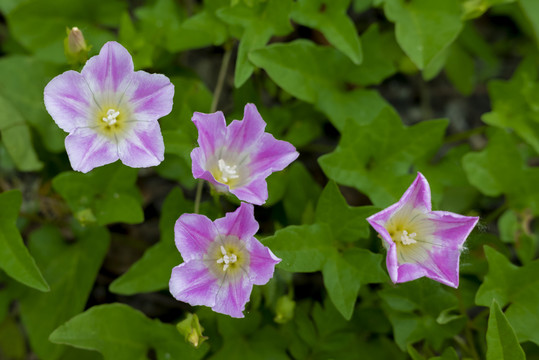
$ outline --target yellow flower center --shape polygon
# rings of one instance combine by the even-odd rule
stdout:
[[[128,111],[114,107],[104,107],[98,110],[96,115],[98,128],[104,135],[112,136],[120,131],[124,131],[127,124],[128,115]]]
[[[219,236],[212,244],[204,256],[204,260],[209,269],[217,277],[232,280],[247,272],[250,262],[250,257],[248,252],[245,248],[243,243],[235,236]]]
[[[224,184],[228,185],[231,189],[235,187],[239,182],[240,177],[239,172],[237,165],[228,164],[224,159],[218,159],[217,163],[212,172],[212,174],[217,181]]]

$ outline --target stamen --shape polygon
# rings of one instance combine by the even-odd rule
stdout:
[[[102,120],[108,124],[110,127],[110,125],[114,125],[117,121],[116,117],[117,118],[119,116],[120,112],[113,109],[109,109],[106,114],[107,116],[102,118]]]
[[[413,238],[418,235],[414,232],[410,234],[405,230],[403,230],[402,233],[400,240],[404,245],[408,245],[413,244],[418,242]]]
[[[220,249],[222,254],[222,258],[218,259],[216,262],[219,264],[223,264],[223,271],[226,271],[229,266],[237,261],[237,256],[234,254],[228,255],[225,248],[221,244]]]
[[[235,179],[239,178],[239,176],[237,170],[237,165],[230,166],[226,164],[224,160],[219,158],[218,162],[218,166],[221,173],[221,177],[223,181],[223,182],[227,183],[230,179]]]

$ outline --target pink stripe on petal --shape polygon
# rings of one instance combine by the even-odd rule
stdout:
[[[66,132],[70,132],[79,127],[87,126],[94,122],[92,109],[97,106],[93,101],[93,96],[85,80],[80,73],[73,71],[67,71],[62,74],[57,76],[47,84],[44,90],[44,100],[46,108],[49,113],[59,127]]]
[[[137,71],[131,75],[131,81],[126,96],[129,96],[129,103],[133,110],[133,119],[144,121],[156,120],[169,114],[172,110],[174,91],[174,86],[167,77],[161,74],[151,74],[144,71]]]
[[[247,104],[244,109],[244,116],[242,121],[235,120],[227,127],[226,134],[226,142],[228,145],[228,149],[235,152],[240,153],[244,151],[248,151],[251,146],[258,146],[259,140],[264,133],[266,125],[254,104]]]
[[[185,262],[192,259],[201,259],[206,252],[207,252],[210,245],[218,236],[217,230],[213,222],[204,215],[192,214],[183,214],[176,222],[174,229],[175,233],[175,240],[176,246],[180,252]]]
[[[178,300],[194,305],[215,306],[217,294],[220,292],[220,282],[206,267],[202,260],[191,260],[174,267],[172,270],[169,286],[170,293]]]
[[[118,153],[121,160],[127,166],[138,168],[149,167],[159,165],[164,158],[164,146],[163,139],[158,121],[139,121],[134,123],[133,128],[128,130],[121,139],[118,134]]]
[[[236,318],[242,318],[244,317],[243,313],[245,306],[249,299],[253,286],[248,277],[239,277],[236,281],[223,284],[217,295],[215,305],[211,308],[217,312],[229,315]]]
[[[265,178],[256,178],[250,182],[246,185],[242,187],[232,189],[228,190],[233,194],[237,196],[241,200],[256,205],[261,205],[265,203],[268,197],[268,193],[267,184]]]
[[[413,208],[420,207],[427,211],[431,211],[431,193],[429,184],[425,177],[418,171],[417,177],[411,185],[406,191],[401,198],[398,203],[402,206],[409,206]]]
[[[252,158],[249,166],[250,172],[256,174],[263,173],[265,178],[266,177],[273,172],[282,170],[295,160],[296,160],[299,154],[293,145],[285,141],[277,140],[270,133],[265,133],[259,140],[259,149]]]
[[[388,272],[393,283],[395,283],[399,282],[399,267],[397,255],[397,248],[396,246],[393,242],[389,247],[386,258],[386,264],[388,271]]]
[[[67,136],[65,140],[65,146],[71,165],[73,169],[85,173],[96,167],[111,163],[118,160],[118,156],[116,144],[110,139],[104,136],[97,134],[92,128],[79,128]]]
[[[252,238],[248,243],[247,248],[250,254],[250,267],[249,274],[252,280],[255,285],[264,285],[273,277],[275,265],[281,262],[281,259],[277,258],[271,251],[271,250],[263,245],[256,239]]]
[[[254,209],[253,205],[242,202],[239,208],[232,212],[226,213],[225,217],[215,220],[215,225],[220,235],[224,236],[228,236],[230,235],[235,236],[244,241],[248,241],[255,235],[259,228],[259,224],[254,217]]]
[[[94,93],[115,92],[124,91],[128,84],[131,75],[134,71],[133,61],[128,51],[123,46],[118,43],[113,41],[108,41],[101,49],[99,55],[93,57],[88,60],[81,72],[82,76],[87,80],[90,87]]]
[[[198,130],[198,143],[204,152],[206,160],[219,155],[215,152],[222,147],[225,139],[226,129],[226,122],[222,112],[220,111],[211,114],[207,114],[196,112],[194,113],[192,119]]]
[[[435,230],[434,235],[439,238],[443,239],[443,244],[448,247],[460,249],[471,232],[479,220],[479,217],[471,217],[443,211],[434,211],[430,213],[430,217],[435,225]]]

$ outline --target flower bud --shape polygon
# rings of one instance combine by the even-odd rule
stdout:
[[[64,40],[64,51],[69,63],[75,65],[80,64],[84,64],[88,57],[88,53],[91,47],[87,45],[83,35],[81,31],[76,26],[71,29],[66,29],[67,33],[67,36]]]
[[[208,337],[202,335],[204,328],[201,326],[197,315],[188,313],[187,318],[177,324],[177,330],[185,337],[186,341],[192,344],[197,349]]]
[[[293,318],[294,314],[295,305],[296,305],[295,301],[290,297],[288,295],[284,295],[277,300],[276,309],[276,315],[274,319],[275,323],[283,324],[289,321]]]

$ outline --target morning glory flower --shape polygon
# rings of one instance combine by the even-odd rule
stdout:
[[[202,305],[211,307],[214,311],[236,317],[243,317],[243,311],[252,291],[253,285],[264,285],[273,277],[274,268],[281,260],[274,255],[269,248],[262,245],[254,236],[258,230],[259,226],[254,217],[254,205],[242,203],[238,209],[213,222],[205,216],[196,214],[183,214],[177,221],[175,225],[175,243],[185,262],[173,268],[169,285],[170,292],[178,300],[194,305]]]
[[[292,144],[285,141],[276,140],[271,134],[264,132],[266,124],[253,104],[246,104],[244,111],[244,117],[242,121],[235,120],[227,127],[223,113],[219,111],[211,114],[195,112],[192,119],[198,130],[198,144],[201,146],[196,148],[191,152],[193,177],[204,179],[215,185],[216,189],[221,192],[230,192],[243,201],[258,205],[264,204],[268,197],[266,178],[273,172],[282,170],[298,157],[298,153]]]
[[[139,71],[135,72],[132,58],[126,49],[118,43],[110,41],[101,48],[99,55],[88,60],[80,73],[73,71],[67,71],[51,80],[44,89],[44,100],[46,109],[60,128],[69,133],[65,140],[66,150],[73,169],[85,173],[96,167],[114,162],[119,159],[126,165],[132,167],[148,167],[158,165],[164,158],[164,145],[158,119],[170,113],[173,102],[174,87],[166,76]]]
[[[425,276],[442,283],[457,288],[459,283],[459,260],[464,242],[478,221],[479,217],[470,217],[444,211],[432,211],[430,188],[426,178],[419,172],[417,177],[398,202],[366,219],[379,234],[387,251],[386,263],[390,277],[394,283],[399,283],[413,280]]]

